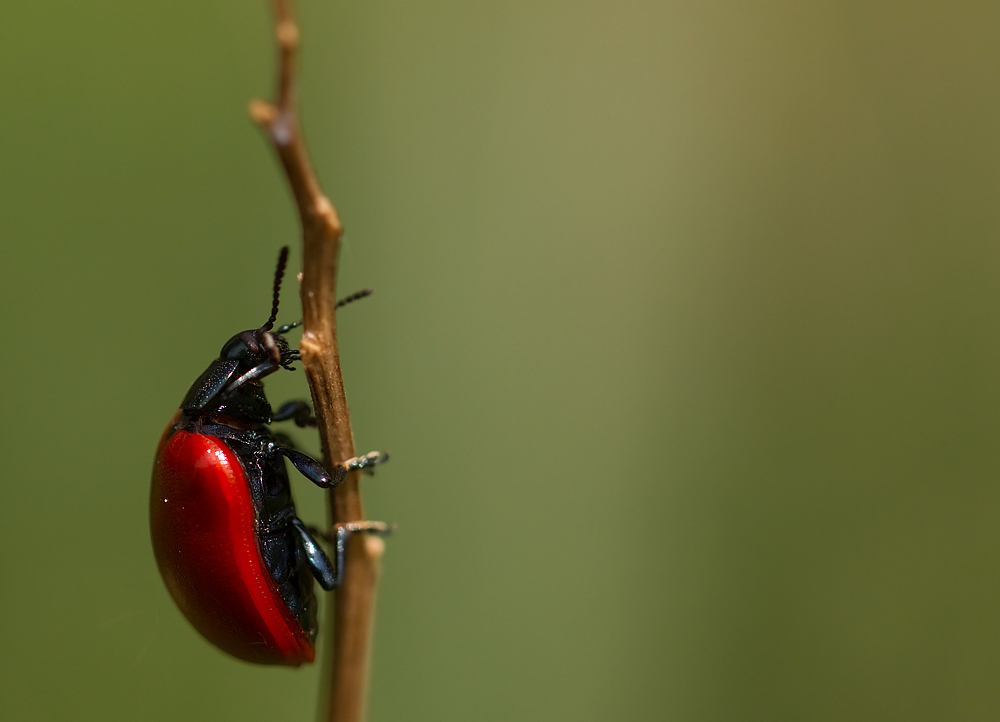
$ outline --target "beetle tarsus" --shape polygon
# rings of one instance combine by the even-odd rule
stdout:
[[[372,468],[389,460],[389,454],[377,451],[373,451],[361,456],[354,457],[338,464],[338,468],[342,469],[345,476],[347,472],[359,470],[364,471],[369,474],[373,474]]]

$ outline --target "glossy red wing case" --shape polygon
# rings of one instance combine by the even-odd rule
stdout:
[[[215,437],[178,430],[160,442],[153,471],[150,507],[152,540],[157,563],[168,590],[190,623],[208,640],[231,655],[249,662],[298,666],[315,658],[314,644],[281,599],[267,571],[255,538],[255,511],[246,476],[240,461],[223,440]]]

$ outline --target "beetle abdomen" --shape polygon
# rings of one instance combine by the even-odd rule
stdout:
[[[234,656],[252,663],[298,665],[315,659],[314,640],[288,608],[268,572],[255,538],[255,511],[246,476],[238,458],[221,438],[180,430],[165,438],[158,449],[153,472],[150,507],[152,540],[157,563],[171,595],[191,624],[209,641]]]

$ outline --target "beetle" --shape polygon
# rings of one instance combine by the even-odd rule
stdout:
[[[300,358],[283,337],[302,321],[272,329],[276,321],[281,283],[288,257],[288,246],[281,249],[274,279],[271,315],[261,327],[236,334],[224,344],[219,356],[192,385],[159,442],[153,467],[150,502],[150,527],[155,558],[167,588],[185,617],[208,641],[237,658],[253,663],[297,666],[314,661],[318,628],[313,579],[328,592],[340,584],[346,546],[352,532],[386,534],[391,529],[381,521],[337,525],[332,562],[308,527],[297,517],[284,460],[316,485],[326,489],[340,484],[350,470],[370,469],[389,458],[377,451],[336,464],[331,475],[318,461],[296,450],[288,437],[268,428],[272,422],[291,420],[301,427],[316,425],[307,401],[291,401],[273,411],[264,393],[262,378],[283,368],[293,370],[292,363]],[[364,290],[338,302],[337,308],[370,293]]]

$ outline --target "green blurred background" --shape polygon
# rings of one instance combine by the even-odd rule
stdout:
[[[400,524],[385,556],[376,634],[371,720],[991,720],[1000,706],[1000,62],[998,2],[771,2],[299,0],[304,27],[303,119],[321,177],[348,227],[340,289],[378,292],[340,315],[344,369],[360,449],[388,448],[394,461],[365,487],[368,515]],[[266,4],[228,0],[8,4],[0,30],[0,305],[8,327],[3,360],[4,517],[0,529],[0,717],[4,720],[313,720],[319,669],[259,669],[229,659],[202,641],[174,608],[157,574],[147,535],[147,492],[154,445],[181,397],[231,333],[263,322],[277,247],[298,241],[292,207],[269,150],[244,113],[250,97],[271,94],[273,50]],[[303,395],[302,373],[268,380],[272,400]],[[309,521],[323,518],[322,494],[298,483],[299,508]]]

